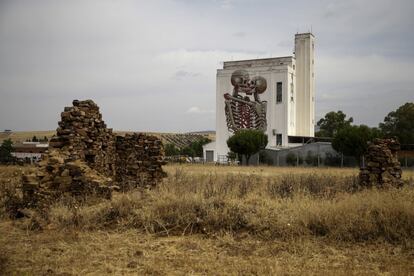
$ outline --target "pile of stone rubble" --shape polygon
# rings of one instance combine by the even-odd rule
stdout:
[[[361,186],[371,187],[373,186],[384,187],[394,186],[399,187],[403,185],[401,168],[400,163],[397,158],[397,153],[400,149],[400,143],[395,139],[376,139],[371,143],[369,144],[366,156],[366,167],[361,168],[359,176]]]
[[[115,141],[112,129],[108,129],[105,124],[99,111],[99,107],[91,100],[82,101],[74,100],[72,107],[65,107],[64,112],[61,113],[61,120],[58,124],[57,132],[57,136],[52,138],[50,142],[50,146],[65,152],[69,152],[71,158],[84,160],[90,167],[107,176],[113,176],[115,173]]]
[[[22,176],[23,203],[28,207],[47,207],[50,203],[63,195],[82,197],[93,195],[110,199],[112,191],[120,189],[125,190],[136,187],[148,187],[155,186],[165,175],[162,169],[164,153],[161,141],[156,137],[143,134],[134,134],[123,137],[114,135],[111,129],[107,128],[97,105],[91,100],[82,101],[74,100],[73,106],[65,108],[61,115],[61,120],[58,124],[57,135],[50,140],[49,151],[38,164],[36,173]]]

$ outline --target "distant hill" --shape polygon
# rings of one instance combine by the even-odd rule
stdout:
[[[199,132],[179,133],[165,133],[149,132],[145,132],[146,134],[153,135],[161,139],[164,144],[174,144],[176,147],[181,149],[202,138],[207,138],[213,141],[215,140],[215,131],[197,131]],[[134,132],[118,131],[113,131],[119,135],[124,135],[127,133],[132,133]]]
[[[14,143],[19,142],[24,142],[30,139],[31,140],[35,135],[37,139],[42,139],[46,136],[49,140],[53,135],[55,135],[56,131],[50,130],[48,131],[19,131],[13,132],[15,131],[7,132],[0,132],[0,142],[7,139],[11,139]]]
[[[144,133],[155,136],[161,139],[164,144],[174,144],[177,148],[182,148],[204,137],[208,138],[211,140],[215,140],[215,131],[196,131],[198,132],[180,133],[172,133],[150,132],[144,132]],[[49,131],[16,131],[0,132],[0,144],[3,140],[10,139],[15,143],[24,142],[31,139],[35,136],[40,139],[47,137],[49,141],[51,137],[56,134],[56,131],[51,130]],[[113,132],[119,135],[124,135],[127,133],[134,133],[131,131],[115,131]]]

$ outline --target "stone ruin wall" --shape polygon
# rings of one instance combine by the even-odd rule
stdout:
[[[161,166],[165,163],[163,159],[164,154],[161,140],[156,137],[143,134],[133,133],[135,134],[127,134],[124,136],[116,136],[116,169],[116,182],[119,183],[122,190],[127,190],[139,186],[151,187],[155,185],[157,181],[156,180],[165,177],[166,175]]]
[[[97,105],[91,100],[82,101],[74,100],[72,107],[65,107],[64,112],[61,113],[61,120],[58,124],[57,132],[57,136],[53,137],[50,142],[50,147],[66,152],[70,155],[71,159],[79,159],[85,161],[89,167],[106,176],[110,177],[114,176],[116,172],[115,167],[115,153],[116,153],[114,136],[111,129],[107,128]]]
[[[387,187],[392,186],[399,187],[403,185],[401,168],[400,163],[397,158],[397,153],[400,149],[400,143],[395,139],[376,139],[371,143],[369,144],[366,156],[366,168],[361,168],[359,176],[361,186],[370,187],[376,186],[379,187]]]
[[[35,174],[22,176],[23,203],[29,207],[47,207],[51,200],[54,200],[65,194],[72,196],[84,196],[90,194],[95,194],[108,199],[111,195],[112,190],[119,189],[126,190],[137,187],[153,187],[166,175],[161,168],[164,163],[164,155],[162,143],[157,137],[143,134],[134,134],[123,137],[114,135],[111,129],[107,128],[97,105],[91,100],[82,101],[74,100],[73,106],[65,108],[61,115],[61,120],[58,124],[57,135],[51,139],[48,152],[38,164],[38,169]]]

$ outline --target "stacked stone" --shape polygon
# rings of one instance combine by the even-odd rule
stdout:
[[[106,198],[111,198],[111,190],[118,187],[114,186],[111,178],[105,176],[92,169],[83,161],[79,159],[73,160],[67,152],[62,152],[55,150],[51,150],[47,156],[38,164],[39,168],[35,174],[27,175],[23,175],[22,179],[23,201],[26,207],[39,207],[42,209],[47,209],[50,203],[64,195],[73,196],[79,198],[83,198],[87,195],[95,195]]]
[[[72,107],[66,107],[61,114],[61,120],[57,129],[57,135],[50,140],[50,151],[38,165],[38,169],[35,175],[25,175],[22,179],[23,201],[28,206],[47,206],[53,200],[65,194],[73,196],[84,196],[90,194],[95,194],[108,198],[111,194],[111,189],[116,188],[112,183],[112,178],[115,174],[115,140],[111,129],[107,129],[99,111],[99,107],[91,100],[82,101],[74,100]]]
[[[397,153],[400,148],[399,142],[395,139],[375,139],[368,147],[366,158],[366,162],[367,166],[365,168],[361,168],[359,176],[361,186],[372,187],[372,186],[383,187],[394,186],[399,187],[403,185],[403,181],[401,180],[402,172],[400,164],[397,158]]]
[[[110,177],[115,175],[115,140],[111,129],[106,128],[106,125],[102,119],[102,115],[99,111],[99,107],[91,100],[82,101],[74,100],[72,107],[65,107],[64,112],[61,113],[61,120],[58,124],[57,135],[51,139],[50,144],[51,148],[57,148],[63,151],[68,151],[72,160],[80,159],[85,161],[92,168],[105,175]]]
[[[116,176],[116,180],[122,190],[128,190],[137,187],[153,187],[165,176],[165,172],[162,169],[162,165],[165,165],[163,148],[161,140],[154,136],[137,133],[116,137],[116,148],[117,156],[116,165],[117,171]]]
[[[74,100],[73,106],[65,108],[61,115],[61,120],[58,124],[57,135],[51,139],[49,146],[50,150],[38,164],[38,169],[36,173],[22,176],[23,203],[28,207],[39,207],[47,209],[51,202],[64,195],[82,197],[93,194],[107,198],[111,196],[112,190],[117,189],[121,186],[125,190],[136,187],[151,187],[157,184],[165,174],[161,167],[164,163],[164,154],[161,140],[155,137],[142,134],[135,134],[115,137],[111,129],[107,128],[99,111],[99,107],[91,100],[82,101]],[[113,178],[117,181],[119,186],[114,185]]]

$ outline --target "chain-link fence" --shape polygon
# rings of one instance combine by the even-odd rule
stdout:
[[[260,164],[276,166],[312,166],[316,167],[320,166],[341,167],[359,167],[364,161],[364,157],[359,160],[352,156],[347,156],[337,152],[333,149],[330,143],[326,142],[318,142],[294,148],[289,148],[278,150],[274,150],[268,149],[261,151],[257,157],[250,159],[256,164]],[[401,151],[397,154],[402,168],[414,169],[414,145],[406,146],[408,145],[403,145]]]

